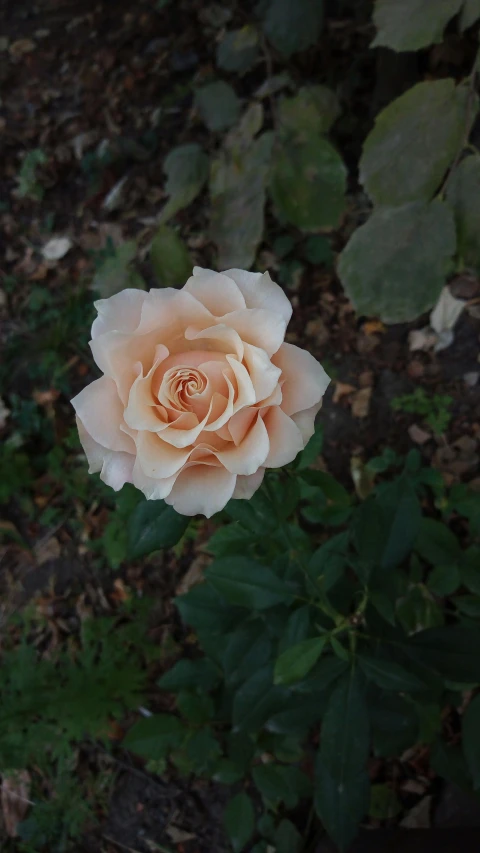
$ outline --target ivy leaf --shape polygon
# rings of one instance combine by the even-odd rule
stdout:
[[[282,134],[287,131],[297,137],[305,137],[327,133],[340,114],[340,106],[336,94],[326,86],[319,85],[301,87],[293,97],[283,97],[278,104],[278,119]]]
[[[193,264],[189,251],[185,243],[177,233],[166,225],[162,225],[157,231],[151,245],[150,258],[154,272],[160,286],[165,287],[176,287],[183,285],[192,272]]]
[[[245,846],[253,835],[255,824],[255,816],[253,806],[251,800],[247,794],[243,792],[238,794],[229,802],[225,811],[224,818],[225,827],[233,847],[234,853],[239,853]]]
[[[452,78],[418,83],[390,104],[377,116],[375,124],[365,143],[360,163],[360,179],[371,198],[379,205],[397,206],[413,201],[429,201],[438,189],[447,170],[458,152],[465,134],[467,116],[468,88],[464,85],[456,86]],[[402,5],[401,14],[405,14]]]
[[[377,316],[385,323],[399,323],[412,321],[431,308],[439,297],[452,261],[456,245],[455,229],[452,214],[446,205],[439,201],[428,203],[416,202],[396,208],[381,208],[373,214],[366,224],[357,229],[340,256],[338,270],[343,285],[356,310],[360,315]]]
[[[136,507],[131,516],[128,525],[128,551],[130,559],[137,559],[156,550],[173,547],[180,540],[188,526],[190,518],[179,514],[171,507],[167,505],[162,501],[145,501],[140,502]]]
[[[443,33],[447,24],[458,12],[464,0],[376,0],[374,15],[374,22],[378,32],[372,45],[389,47],[396,51],[414,51],[419,50],[433,43],[440,43],[443,39]]]
[[[336,227],[339,223],[345,207],[346,167],[341,157],[328,140],[312,133],[303,139],[296,138],[291,134],[281,133],[274,148],[270,181],[270,192],[279,218],[305,231],[313,231],[326,227]]]
[[[462,32],[474,24],[480,17],[480,0],[465,0],[460,21],[460,28]]]
[[[161,213],[160,222],[164,223],[182,209],[188,206],[200,192],[208,179],[209,171],[209,159],[198,143],[191,143],[173,148],[164,160],[164,168],[167,178],[165,189],[170,198]]]
[[[205,576],[212,585],[229,603],[252,609],[262,610],[290,600],[291,594],[283,582],[268,568],[244,557],[236,557],[218,559],[211,564],[206,571]]]
[[[179,719],[170,714],[156,714],[156,715],[138,720],[131,728],[124,739],[122,746],[143,757],[153,760],[159,760],[165,757],[169,750],[178,746],[186,733],[186,729]]]
[[[297,52],[305,50],[316,42],[319,36],[323,20],[323,0],[269,0],[263,23],[264,32],[271,43],[279,52],[288,57]]]
[[[247,25],[239,29],[226,32],[217,49],[217,65],[227,71],[243,74],[250,69],[257,59],[259,50],[259,42],[258,33],[255,27],[251,25]]]
[[[269,132],[262,135],[242,151],[222,151],[212,165],[210,191],[212,204],[210,228],[211,236],[218,249],[217,265],[220,269],[233,268],[247,269],[251,267],[263,235],[264,225],[265,189],[273,141],[273,134]]]
[[[463,716],[462,725],[462,742],[464,754],[466,760],[472,777],[474,790],[480,789],[480,695],[477,695],[471,702]]]
[[[316,761],[315,772],[315,808],[329,834],[343,852],[355,837],[360,821],[369,808],[369,780],[366,766],[369,750],[369,726],[367,709],[358,675],[352,670],[341,679],[332,693],[322,722],[321,745]]]
[[[321,655],[327,641],[327,637],[317,637],[319,638],[308,639],[286,650],[280,655],[275,664],[274,679],[274,684],[291,684],[304,678],[313,667]]]
[[[203,121],[211,132],[221,132],[229,128],[237,121],[240,110],[240,102],[232,86],[221,80],[204,85],[195,91],[195,105]]]
[[[458,243],[458,252],[464,264],[480,271],[480,248],[478,236],[480,232],[480,155],[466,156],[453,172],[448,179],[446,197],[453,210],[457,227]]]

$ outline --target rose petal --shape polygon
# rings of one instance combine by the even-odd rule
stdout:
[[[233,371],[237,385],[237,393],[233,408],[233,412],[239,411],[242,407],[253,405],[256,401],[256,397],[255,390],[248,372],[244,365],[234,358],[228,355],[227,360]]]
[[[281,375],[281,369],[274,365],[263,350],[250,344],[246,344],[244,352],[244,361],[254,388],[257,402],[265,400],[271,395],[278,386],[278,382]]]
[[[239,475],[237,478],[235,489],[232,496],[233,499],[250,499],[260,486],[263,480],[265,473],[265,468],[259,468],[258,471],[250,475],[246,476]]]
[[[71,402],[77,414],[87,431],[97,443],[110,450],[125,451],[131,453],[135,453],[135,446],[130,437],[119,429],[123,421],[123,407],[114,381],[107,377],[101,377],[84,388]]]
[[[137,289],[126,289],[106,299],[102,299],[94,302],[99,316],[94,320],[91,331],[92,339],[96,338],[100,335],[110,331],[118,331],[126,333],[134,332],[139,323],[143,304],[147,296],[147,292]]]
[[[188,327],[185,331],[185,338],[192,341],[203,340],[207,339],[214,342],[219,351],[228,354],[235,354],[239,360],[243,360],[244,350],[244,344],[238,333],[224,324],[219,324],[215,326],[211,326],[204,329],[199,329],[193,326]]]
[[[183,470],[178,476],[170,493],[165,499],[166,503],[174,507],[177,512],[183,515],[190,516],[201,514],[209,518],[215,513],[223,509],[232,496],[236,482],[236,476],[220,466],[214,466],[206,464],[195,464]]]
[[[245,308],[245,300],[240,290],[231,277],[206,269],[194,267],[192,277],[188,279],[184,289],[190,293],[214,315],[220,317],[229,312]]]
[[[237,269],[231,269],[224,272],[224,274],[235,281],[243,295],[248,308],[263,308],[281,315],[287,326],[292,314],[292,306],[284,292],[270,277],[269,273],[253,273]]]
[[[225,314],[221,319],[223,323],[237,331],[244,343],[260,347],[270,356],[278,350],[284,340],[286,328],[286,323],[281,314],[269,310],[257,308],[259,309],[245,309]]]
[[[271,407],[264,413],[264,421],[270,442],[270,451],[265,462],[265,467],[272,467],[276,468],[287,464],[294,460],[298,453],[304,448],[304,444],[301,432],[293,420],[278,407]]]
[[[169,495],[175,482],[177,474],[165,479],[156,479],[146,476],[137,457],[133,468],[132,481],[134,486],[144,493],[147,500],[156,500],[163,499]]]
[[[146,432],[139,432],[136,440],[138,459],[144,473],[149,477],[156,479],[165,479],[178,473],[188,459],[190,454],[190,449],[185,450],[178,448],[163,440],[163,438],[153,433],[145,431]]]
[[[272,358],[273,363],[282,369],[282,390],[283,398],[281,407],[286,414],[290,415],[309,408],[318,403],[323,396],[330,381],[325,371],[318,361],[308,352],[294,345],[284,343]]]
[[[137,430],[143,429],[155,432],[162,428],[162,421],[166,422],[166,413],[164,408],[158,405],[153,395],[152,382],[159,366],[168,355],[168,349],[161,345],[157,347],[157,357],[149,372],[144,377],[142,363],[137,363],[134,367],[139,372],[131,387],[126,408],[124,414],[125,423],[131,428]]]
[[[261,416],[258,413],[255,421],[239,445],[233,443],[226,449],[215,454],[218,460],[231,472],[236,474],[249,475],[257,471],[265,462],[269,455],[270,445],[268,432]]]
[[[132,482],[132,474],[136,456],[125,452],[108,450],[95,441],[85,428],[79,417],[77,416],[77,424],[80,440],[89,464],[89,473],[100,473],[100,477],[105,483],[116,491],[120,490],[126,482]]]
[[[315,419],[316,415],[322,406],[322,401],[321,401],[310,408],[292,415],[291,417],[301,432],[304,443],[306,445],[315,432]]]

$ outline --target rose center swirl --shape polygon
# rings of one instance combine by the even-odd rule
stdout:
[[[195,401],[194,398],[203,394],[208,385],[208,378],[202,370],[188,366],[183,366],[179,365],[171,368],[165,373],[161,385],[159,396],[160,402],[181,411],[192,411],[192,405]]]

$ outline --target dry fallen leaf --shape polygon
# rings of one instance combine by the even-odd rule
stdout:
[[[385,325],[381,321],[377,320],[369,320],[364,323],[362,327],[362,331],[367,335],[371,335],[379,333],[385,333],[386,329]]]
[[[28,811],[29,806],[34,804],[29,799],[30,785],[31,781],[29,772],[26,770],[13,771],[11,775],[3,777],[1,788],[1,801],[2,811],[6,833],[8,837],[13,838],[17,835],[17,829],[18,825],[24,818]]]
[[[336,381],[335,384],[335,390],[332,399],[334,404],[339,403],[342,398],[349,395],[353,393],[357,390],[353,385]]]
[[[45,259],[49,261],[56,261],[63,258],[73,246],[73,241],[68,237],[52,237],[42,249],[42,254]]]
[[[188,841],[192,840],[196,837],[193,833],[186,831],[171,824],[170,826],[166,827],[165,831],[166,833],[174,844],[181,844]]]
[[[449,287],[444,287],[438,300],[430,315],[430,324],[432,329],[440,336],[444,332],[453,329],[465,306],[465,302],[454,297],[451,293]]]
[[[355,394],[352,400],[352,413],[355,418],[364,418],[368,416],[369,412],[371,398],[373,389],[371,387],[367,387],[360,390]]]
[[[411,439],[417,444],[422,445],[432,438],[431,434],[424,430],[416,424],[412,424],[408,429],[408,433]]]
[[[426,327],[419,330],[414,330],[409,333],[408,342],[410,351],[415,351],[420,350],[427,351],[434,348],[438,340],[437,336],[430,327]]]
[[[52,559],[57,559],[61,553],[60,543],[56,538],[52,536],[45,541],[41,540],[34,546],[34,553],[39,566]]]

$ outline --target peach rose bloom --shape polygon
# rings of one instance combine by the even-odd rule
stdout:
[[[149,499],[163,499],[182,515],[202,514],[209,517],[223,508],[231,498],[250,498],[261,484],[266,468],[277,468],[291,462],[304,447],[314,431],[314,419],[330,379],[321,366],[308,352],[283,341],[293,308],[282,290],[268,275],[234,269],[218,273],[196,267],[183,289],[126,290],[96,303],[98,315],[92,326],[91,350],[103,376],[90,384],[71,401],[76,411],[80,438],[92,472],[100,472],[101,479],[115,490],[131,482]]]

